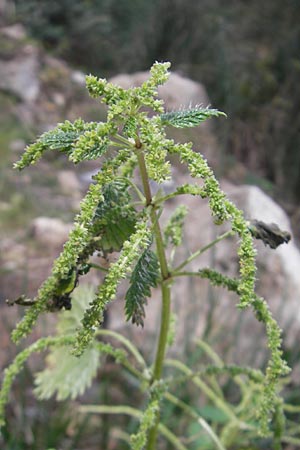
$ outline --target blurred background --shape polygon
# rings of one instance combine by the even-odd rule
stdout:
[[[23,311],[8,309],[4,300],[23,294],[33,296],[41,282],[49,272],[53,258],[58,254],[69,232],[71,223],[96,165],[92,161],[75,168],[62,157],[50,152],[36,166],[19,173],[13,171],[12,166],[28,143],[60,121],[81,117],[87,120],[105,119],[105,110],[86,95],[84,74],[91,73],[101,77],[112,78],[126,87],[139,83],[142,75],[135,73],[149,70],[154,61],[171,61],[174,74],[173,85],[161,94],[168,109],[202,103],[225,111],[229,118],[213,121],[196,131],[176,133],[172,136],[179,140],[193,140],[198,150],[204,153],[230,194],[249,216],[261,219],[264,213],[293,234],[293,242],[274,255],[262,246],[259,267],[264,271],[258,286],[262,293],[275,299],[273,303],[275,317],[279,320],[286,336],[286,356],[295,370],[285,394],[293,404],[300,404],[299,362],[300,310],[300,255],[298,247],[300,233],[300,0],[272,0],[244,2],[236,0],[49,0],[0,0],[0,302],[0,321],[1,325],[0,364],[1,369],[10,361],[15,353],[8,334]],[[84,431],[95,426],[94,422],[82,423],[75,429],[66,404],[60,403],[50,420],[46,412],[54,409],[52,402],[37,403],[31,396],[32,370],[29,365],[17,385],[9,412],[12,423],[6,428],[2,449],[71,449],[118,448],[108,437],[106,424],[101,422],[102,444]],[[105,387],[110,375],[103,373],[104,381],[96,390],[99,401],[106,395]],[[226,269],[228,253],[226,247],[217,258],[217,264]],[[256,347],[248,349],[257,365],[263,364],[264,358],[255,359]],[[270,448],[268,442],[259,441],[251,449]],[[43,332],[51,329],[54,318],[43,323]],[[207,299],[214,304],[217,294],[207,290]],[[216,315],[209,310],[210,327],[213,331]],[[195,218],[191,226],[199,226],[199,219]],[[300,448],[296,445],[286,444],[289,449]]]

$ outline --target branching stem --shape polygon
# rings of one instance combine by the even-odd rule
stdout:
[[[196,258],[215,245],[219,242],[226,238],[234,235],[235,233],[231,230],[226,231],[226,232],[219,236],[208,244],[195,252],[191,255],[172,271],[172,276],[177,276],[179,271],[184,267]]]
[[[155,208],[152,208],[150,215],[154,231],[158,259],[160,263],[161,276],[162,280],[161,284],[162,300],[161,318],[160,329],[154,365],[152,381],[156,381],[160,379],[162,374],[164,360],[167,343],[168,334],[170,322],[170,302],[171,300],[169,278],[169,272],[165,253],[163,240],[159,222]],[[138,139],[136,143],[138,162],[146,200],[146,205],[149,206],[152,204],[152,198],[148,175],[143,152],[141,151],[142,145]],[[156,444],[159,418],[158,418],[154,427],[150,430],[148,439],[147,450],[153,450],[156,448]]]

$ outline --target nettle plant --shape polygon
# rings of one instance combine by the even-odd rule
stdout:
[[[155,63],[151,69],[149,79],[141,85],[127,90],[91,75],[85,79],[90,96],[99,99],[108,106],[107,122],[65,121],[52,130],[41,135],[37,142],[29,146],[15,167],[20,170],[37,162],[47,149],[65,153],[73,163],[100,158],[99,170],[82,201],[71,232],[62,252],[54,263],[51,275],[42,285],[33,301],[22,297],[12,302],[28,305],[26,313],[13,332],[12,339],[16,343],[29,334],[40,314],[65,309],[60,316],[56,335],[41,338],[20,352],[10,366],[5,370],[0,397],[1,426],[4,422],[4,411],[14,379],[32,353],[50,350],[47,360],[52,363],[36,376],[36,393],[39,398],[48,398],[56,394],[58,400],[77,397],[89,386],[99,367],[100,356],[108,355],[124,368],[124,377],[128,372],[137,380],[143,400],[143,405],[88,405],[80,407],[80,413],[125,414],[137,419],[136,431],[127,440],[133,450],[164,448],[188,449],[241,447],[263,435],[273,439],[273,448],[280,448],[284,427],[283,402],[278,393],[282,378],[290,371],[282,357],[281,332],[265,301],[255,293],[256,268],[253,238],[261,238],[273,248],[290,238],[276,227],[257,222],[249,223],[237,207],[226,196],[201,153],[194,151],[191,143],[177,143],[166,137],[166,127],[194,127],[209,118],[226,115],[218,110],[198,106],[166,113],[162,101],[157,98],[157,88],[168,80],[169,63]],[[174,337],[171,310],[172,290],[179,276],[205,277],[214,285],[223,287],[238,294],[240,309],[252,308],[257,319],[265,325],[270,356],[265,371],[225,364],[205,342],[198,343],[212,362],[195,371],[183,361],[165,358]],[[228,231],[175,266],[174,252],[182,243],[182,232],[187,209],[179,206],[162,230],[160,217],[167,200],[187,194],[208,200],[210,211],[216,224],[228,223]],[[136,346],[121,334],[101,327],[108,304],[115,299],[119,283],[125,279],[129,280],[125,299],[125,320],[143,327],[152,286],[161,288],[161,317],[154,360],[148,364]],[[184,268],[205,250],[225,238],[238,235],[239,278],[230,278],[210,268],[185,273]],[[165,194],[162,188],[153,196],[150,180],[161,185],[172,176],[169,155],[175,155],[186,168],[195,182],[178,186],[172,193]],[[196,426],[197,442],[193,436],[179,436],[164,423],[162,412],[167,402],[173,405]],[[197,403],[186,402],[176,394],[189,382],[223,415],[223,420],[215,423],[202,416]],[[90,270],[99,270],[106,273],[97,291],[77,286],[81,276]],[[232,379],[239,393],[239,402],[232,404],[224,396],[221,383],[216,383],[220,376]],[[113,251],[118,257],[104,266],[99,263]],[[102,258],[95,264],[95,254]]]

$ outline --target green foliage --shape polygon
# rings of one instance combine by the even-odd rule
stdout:
[[[177,128],[195,127],[206,120],[213,117],[226,116],[226,114],[220,111],[206,107],[197,106],[187,110],[183,110],[179,111],[165,113],[161,115],[161,120],[164,125],[170,125]]]
[[[144,326],[145,310],[145,306],[147,303],[147,297],[151,297],[151,287],[156,287],[159,274],[159,266],[156,254],[152,252],[149,246],[143,253],[138,260],[130,278],[130,286],[125,297],[125,305],[126,319],[131,321],[137,325]]]
[[[82,320],[83,328],[77,333],[76,345],[74,349],[74,354],[78,356],[82,353],[92,340],[97,328],[103,321],[103,314],[107,304],[115,298],[118,283],[128,275],[132,270],[132,265],[142,250],[148,245],[150,237],[150,233],[147,229],[145,222],[137,223],[136,230],[131,236],[129,240],[124,243],[123,247],[118,260],[112,264],[108,273],[99,289],[95,299],[91,302],[89,307],[86,311]]]
[[[69,347],[52,348],[46,359],[47,368],[41,372],[37,373],[35,377],[35,394],[40,399],[48,399],[55,395],[58,401],[64,400],[68,398],[74,399],[85,392],[85,391],[91,384],[99,368],[100,362],[99,355],[99,351],[94,342],[79,358],[71,355]],[[59,335],[64,336],[73,336],[82,319],[85,310],[88,306],[89,300],[93,294],[93,290],[86,287],[79,287],[73,295],[74,305],[71,311],[66,311],[62,313],[57,324],[57,330]]]
[[[215,110],[202,109],[165,113],[162,101],[157,99],[157,88],[167,80],[169,63],[155,63],[151,69],[149,79],[140,87],[126,90],[91,75],[87,77],[87,87],[92,97],[99,98],[108,106],[107,123],[87,124],[80,120],[61,124],[27,148],[16,168],[20,169],[36,161],[47,148],[63,151],[74,163],[99,156],[100,171],[95,175],[74,222],[74,227],[61,253],[54,263],[50,276],[43,284],[24,317],[13,332],[13,341],[18,341],[29,334],[40,313],[68,309],[75,303],[73,311],[64,312],[58,326],[58,336],[42,338],[19,354],[5,372],[0,399],[0,417],[2,417],[13,380],[32,352],[53,349],[47,359],[48,367],[36,377],[36,393],[43,399],[55,394],[58,399],[75,398],[89,386],[98,369],[100,355],[108,355],[134,377],[140,392],[149,394],[147,406],[142,413],[131,407],[102,405],[89,410],[108,414],[123,413],[140,418],[139,430],[131,436],[131,447],[136,450],[156,448],[157,433],[162,434],[176,449],[187,450],[186,446],[163,422],[162,408],[165,400],[180,408],[191,419],[197,421],[219,450],[234,444],[245,435],[250,442],[259,435],[272,436],[278,449],[283,435],[283,403],[278,393],[282,378],[289,372],[281,347],[281,331],[273,317],[266,302],[255,294],[256,271],[253,232],[239,209],[227,199],[205,158],[193,149],[191,143],[177,144],[166,136],[166,125],[187,126],[198,124],[205,118],[222,114]],[[212,284],[236,292],[239,298],[238,306],[241,310],[252,308],[256,318],[265,325],[270,357],[264,372],[223,363],[208,346],[202,343],[201,348],[215,363],[194,371],[178,360],[166,360],[167,346],[173,339],[171,308],[171,286],[176,277],[188,275],[208,278]],[[125,318],[140,326],[144,324],[146,299],[151,295],[151,287],[159,286],[161,290],[161,319],[154,364],[148,366],[135,346],[125,338],[112,331],[100,329],[107,306],[116,298],[118,287],[126,278],[130,285],[125,298]],[[175,248],[181,244],[186,208],[177,208],[164,229],[161,229],[160,215],[166,201],[182,194],[195,195],[208,200],[210,211],[216,225],[227,223],[229,230],[219,237],[181,262],[177,267],[173,266]],[[235,234],[239,240],[238,250],[239,277],[230,278],[210,268],[192,272],[183,272],[183,268],[203,252],[227,237]],[[170,155],[175,155],[186,165],[195,183],[178,186],[172,194],[152,196],[150,180],[162,183],[170,177]],[[200,412],[170,392],[181,382],[189,382],[204,395],[213,406],[213,417],[202,417]],[[83,274],[92,269],[98,269],[105,273],[96,291],[73,291]],[[232,379],[240,386],[240,402],[238,408],[226,399],[216,377],[223,375]],[[94,253],[108,259],[105,267],[90,260]],[[101,337],[116,339],[118,346],[97,339]],[[112,252],[119,252],[111,261],[107,255]],[[103,152],[109,148],[109,156],[102,158]],[[219,411],[227,417],[220,420]],[[211,419],[216,423],[212,426],[207,422]],[[169,377],[164,380],[166,367]],[[137,184],[137,176],[143,188]],[[155,250],[149,247],[155,242]]]
[[[41,135],[37,142],[28,146],[23,156],[19,162],[13,166],[20,170],[24,169],[28,165],[36,163],[42,156],[46,150],[58,150],[68,155],[71,161],[75,163],[87,159],[97,159],[106,151],[109,145],[108,135],[111,131],[110,127],[105,124],[92,122],[86,123],[80,118],[73,123],[66,121],[60,124],[55,128]]]
[[[120,251],[124,243],[134,231],[137,218],[137,214],[135,210],[130,204],[130,195],[128,191],[129,187],[128,183],[122,179],[114,181],[103,188],[103,195],[104,201],[99,203],[99,204],[95,211],[93,221],[93,233],[97,236],[101,236],[101,238],[97,244],[97,249],[101,250],[105,253],[107,252]]]
[[[151,387],[150,399],[146,408],[140,420],[140,424],[138,432],[136,434],[132,435],[130,441],[132,450],[143,450],[147,443],[147,435],[150,429],[154,426],[155,422],[158,418],[159,413],[160,409],[160,402],[166,389],[164,383],[159,382]]]
[[[85,392],[85,391],[91,384],[97,372],[99,365],[99,354],[96,348],[91,347],[85,350],[80,359],[70,354],[70,348],[65,348],[55,349],[47,356],[46,363],[49,368],[36,374],[35,383],[35,395],[41,400],[50,398],[56,394],[56,400],[60,401],[69,398],[74,399]]]
[[[19,353],[15,359],[9,367],[5,369],[0,394],[0,426],[4,426],[4,410],[5,406],[8,401],[11,388],[15,378],[20,372],[22,370],[25,363],[31,354],[34,353],[43,351],[52,346],[61,347],[69,344],[74,340],[69,336],[63,336],[61,337],[50,337],[42,338],[37,341]]]

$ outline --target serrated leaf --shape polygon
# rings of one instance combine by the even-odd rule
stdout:
[[[94,219],[94,235],[99,235],[100,239],[97,248],[107,253],[115,251],[120,251],[125,241],[128,240],[131,235],[135,231],[136,215],[136,210],[127,204],[130,203],[130,197],[128,191],[128,184],[121,180],[116,180],[115,182],[111,183],[104,187],[103,192],[104,201],[100,203],[95,212]]]
[[[85,123],[81,118],[72,123],[67,120],[63,123],[59,123],[55,128],[44,133],[38,138],[36,142],[27,146],[20,160],[14,164],[14,168],[21,170],[28,166],[37,162],[46,150],[58,150],[66,153],[69,157],[72,152],[74,144],[85,131],[89,131],[94,129],[98,126],[96,122]]]
[[[104,154],[107,150],[109,146],[109,142],[107,139],[107,142],[106,142],[101,145],[96,145],[90,148],[89,148],[88,152],[87,152],[83,155],[82,160],[93,160],[97,159]],[[74,161],[75,163],[77,162],[75,161]]]
[[[123,134],[128,137],[133,138],[136,136],[136,131],[138,126],[138,122],[136,117],[129,117],[127,121],[125,123],[123,129]]]
[[[46,359],[47,368],[36,374],[35,379],[36,388],[35,393],[39,399],[48,399],[53,396],[58,400],[63,400],[67,398],[75,398],[80,395],[91,385],[92,381],[96,374],[100,364],[99,351],[92,344],[82,355],[80,358],[70,355],[70,347],[62,347],[52,349]],[[57,331],[58,335],[72,335],[78,330],[85,311],[94,297],[95,289],[88,285],[80,285],[72,294],[72,309],[69,311],[65,311],[60,314],[57,326]]]
[[[112,217],[105,227],[103,227],[103,236],[100,241],[100,246],[102,250],[106,253],[110,253],[114,251],[119,251],[122,247],[124,242],[129,239],[130,235],[134,232],[135,228],[135,220],[131,218],[126,218],[120,217],[117,222],[114,221],[116,217]]]
[[[156,254],[150,250],[150,245],[143,253],[140,258],[139,258],[130,278],[130,286],[125,297],[125,312],[127,321],[130,320],[138,326],[144,326],[145,310],[145,306],[147,303],[147,299],[151,294],[151,287],[156,287],[159,274],[159,266]]]
[[[69,398],[74,399],[83,393],[91,384],[93,379],[96,375],[100,362],[98,349],[91,347],[86,349],[80,358],[74,356],[70,354],[70,348],[65,347],[52,350],[46,359],[48,368],[43,371],[36,374],[35,379],[35,383],[36,387],[34,391],[36,396],[40,399],[48,399],[53,396],[56,396],[56,400],[61,401]]]
[[[226,114],[216,109],[212,109],[208,107],[197,106],[197,107],[184,110],[176,111],[165,113],[160,116],[161,120],[164,125],[170,125],[179,128],[194,127],[198,125],[208,119],[213,117],[226,116]]]
[[[52,150],[57,150],[64,151],[68,153],[72,152],[72,144],[77,140],[81,133],[74,131],[62,131],[52,130],[45,133],[41,136],[39,141],[46,147]]]

